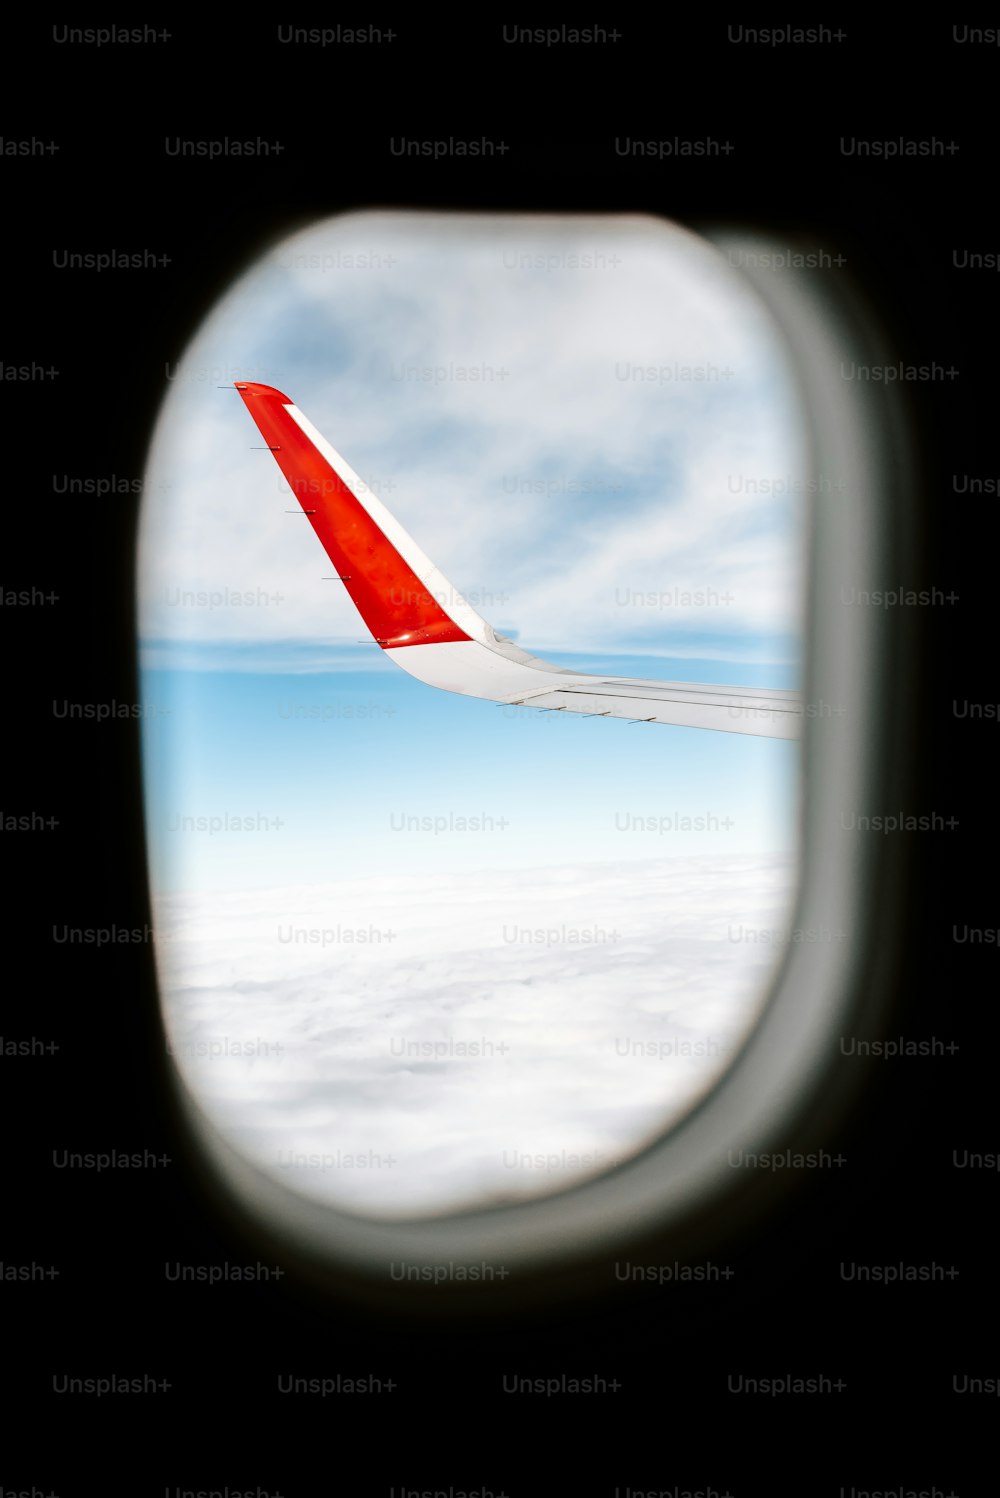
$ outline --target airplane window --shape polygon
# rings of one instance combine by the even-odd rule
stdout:
[[[802,735],[808,721],[843,709],[803,699],[806,538],[812,510],[838,502],[837,477],[817,471],[794,363],[778,321],[731,254],[667,220],[361,213],[325,220],[276,244],[235,280],[168,377],[145,480],[139,557],[142,678],[145,792],[159,976],[168,1046],[184,1088],[232,1151],[289,1194],[384,1222],[532,1202],[610,1172],[690,1113],[733,1064],[764,1013],[774,976],[791,951],[841,942],[837,921],[806,927],[798,920]]]

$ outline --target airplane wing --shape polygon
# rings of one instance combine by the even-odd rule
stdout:
[[[590,675],[559,667],[528,654],[492,628],[447,580],[378,499],[288,397],[270,386],[237,382],[235,386],[311,524],[370,633],[394,663],[428,685],[504,704],[780,738],[798,738],[803,715],[800,694],[789,691]]]

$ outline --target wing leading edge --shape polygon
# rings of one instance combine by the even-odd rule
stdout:
[[[236,382],[237,389],[372,636],[395,664],[431,686],[504,704],[780,738],[798,738],[803,714],[798,692],[598,676],[561,668],[528,654],[492,628],[455,589],[357,475],[287,396],[267,385]]]

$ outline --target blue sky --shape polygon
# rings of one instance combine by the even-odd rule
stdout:
[[[159,888],[168,891],[248,888],[391,872],[470,871],[488,879],[490,868],[540,867],[550,864],[786,850],[793,846],[794,745],[783,741],[515,709],[433,691],[399,671],[382,670],[321,674],[155,671],[147,677],[149,700],[170,714],[146,721],[150,827]],[[729,679],[761,681],[761,667],[729,662]],[[692,678],[705,662],[669,661],[675,679]],[[448,827],[414,830],[410,817],[450,818]],[[606,666],[633,675],[642,661],[616,658]],[[461,817],[483,819],[482,831],[452,824]],[[781,685],[789,672],[773,668],[767,684]],[[704,831],[685,830],[684,818],[700,818]],[[226,816],[242,820],[235,831],[219,824]]]

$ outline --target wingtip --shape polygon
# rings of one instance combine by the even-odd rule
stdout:
[[[285,405],[294,404],[289,397],[274,387],[258,383],[236,381],[233,385],[245,400],[256,398],[267,398],[274,399]]]

